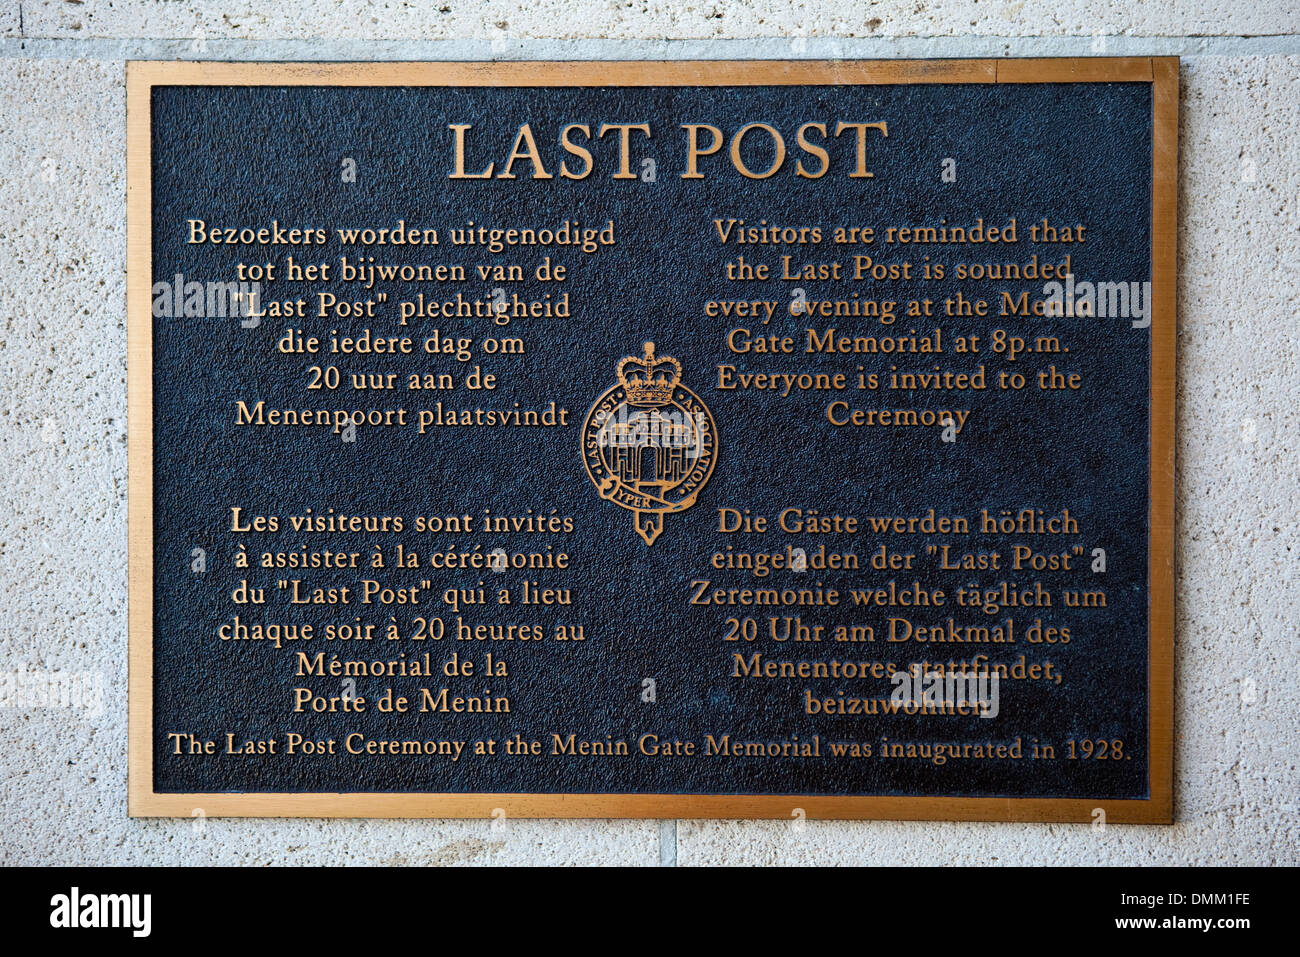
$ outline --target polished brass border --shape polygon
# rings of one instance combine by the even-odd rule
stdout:
[[[129,528],[129,812],[130,816],[361,817],[487,818],[497,809],[518,818],[790,818],[797,807],[813,819],[864,819],[1089,822],[1099,807],[1111,823],[1171,823],[1173,819],[1174,518],[1176,274],[1179,63],[1177,57],[873,61],[492,62],[470,63],[287,63],[131,62],[127,64],[127,108]],[[508,86],[677,86],[950,83],[1069,83],[1073,82],[1142,82],[1153,84],[1152,353],[1150,412],[1149,631],[1149,800],[880,796],[613,794],[250,793],[178,794],[153,791],[153,468],[151,264],[151,89],[158,85]]]

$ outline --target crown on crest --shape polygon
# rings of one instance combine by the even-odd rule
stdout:
[[[644,355],[640,357],[629,356],[620,361],[617,367],[618,378],[625,391],[627,400],[631,405],[652,406],[668,405],[672,400],[673,392],[680,380],[682,370],[680,363],[675,358],[655,355],[655,344],[647,341],[644,345]]]

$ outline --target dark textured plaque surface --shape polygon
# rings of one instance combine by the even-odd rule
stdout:
[[[731,356],[723,337],[738,321],[703,316],[708,298],[778,298],[771,284],[723,283],[719,269],[740,250],[716,243],[709,224],[716,216],[820,226],[1021,221],[1087,222],[1098,241],[1068,248],[1080,278],[1152,278],[1152,87],[1141,82],[1061,84],[569,89],[157,87],[153,92],[153,277],[229,280],[236,263],[260,258],[250,248],[185,246],[184,223],[342,225],[536,224],[617,222],[618,246],[595,255],[551,250],[571,271],[572,318],[513,320],[531,351],[511,361],[501,395],[445,395],[455,405],[564,405],[576,423],[567,429],[362,430],[353,446],[322,430],[233,428],[235,400],[302,407],[308,357],[288,361],[270,348],[287,323],[154,320],[154,788],[159,792],[508,792],[792,794],[1140,798],[1148,796],[1148,407],[1151,337],[1123,323],[1046,322],[1080,346],[1069,365],[1089,382],[1082,395],[983,392],[955,445],[917,429],[831,429],[821,392],[780,401],[713,388],[721,361],[747,371],[854,369],[853,357]],[[714,533],[720,504],[771,514],[791,505],[864,516],[1032,507],[1087,517],[1087,546],[1108,549],[1107,609],[1068,611],[1078,637],[1065,653],[1067,685],[1004,682],[998,719],[805,716],[804,685],[832,697],[844,684],[735,679],[720,627],[727,616],[769,611],[688,607],[690,581],[709,576],[721,587],[782,582],[709,569],[709,555],[729,543]],[[243,576],[269,587],[288,573],[239,571],[230,564],[229,506],[255,513],[299,513],[308,506],[405,516],[557,509],[578,527],[562,541],[577,568],[544,574],[544,585],[574,587],[579,598],[561,613],[471,609],[474,621],[561,620],[585,626],[586,642],[510,649],[511,677],[489,683],[514,701],[511,715],[287,715],[292,656],[252,643],[216,643],[212,629],[235,613],[228,596]],[[738,739],[920,737],[958,742],[1121,737],[1131,750],[1128,761],[914,761],[740,758],[697,760],[519,757],[489,762],[438,758],[176,758],[162,735],[169,730],[260,738],[300,729],[314,738],[356,730],[373,737],[542,738],[559,729],[592,739],[691,738],[729,733]],[[613,383],[614,363],[649,339],[680,360],[688,383],[711,408],[721,437],[717,467],[697,506],[670,519],[652,549],[631,534],[630,515],[596,496],[578,452],[580,424],[593,400]],[[888,148],[871,150],[872,180],[848,180],[843,149],[821,181],[746,181],[733,174],[683,182],[680,123],[761,120],[788,131],[808,120],[889,120]],[[658,160],[658,181],[449,182],[450,123],[479,122],[496,133],[471,164],[504,157],[513,130],[531,121],[550,161],[559,123],[647,122],[657,137],[637,151]],[[829,586],[920,579],[934,588],[971,583],[970,574],[808,573]],[[484,261],[447,245],[376,250],[386,262]],[[892,288],[889,297],[970,295],[1002,284],[932,282]],[[274,605],[275,620],[387,619],[374,609],[296,610]],[[1049,247],[960,250],[965,261],[1023,261]],[[885,619],[841,608],[776,611],[828,623]],[[292,549],[304,541],[286,533],[244,536],[251,551]],[[369,553],[376,537],[337,535],[315,546]],[[408,370],[420,361],[352,358],[348,370]],[[1007,326],[993,318],[934,321],[949,333]],[[827,548],[874,550],[876,536],[823,536]],[[490,331],[481,319],[420,325],[476,337]],[[448,546],[449,537],[409,533],[394,537],[424,552]],[[896,397],[901,407],[946,408],[954,401],[942,394]],[[490,574],[433,575],[436,588],[494,582]],[[207,575],[180,574],[196,544],[212,555]],[[811,323],[780,312],[767,331],[798,336]],[[362,679],[361,694],[388,685],[413,692],[422,679]],[[369,572],[310,573],[313,584],[349,584]],[[912,644],[871,647],[870,657],[916,658]],[[288,250],[303,261],[336,260],[341,248]],[[292,324],[316,335],[350,326],[309,318]],[[880,258],[919,258],[927,249],[875,246]],[[358,160],[358,183],[338,184],[341,158]],[[852,250],[763,250],[830,260]],[[942,157],[958,159],[957,182],[938,182]],[[1030,650],[1020,645],[986,648],[996,663]],[[525,547],[530,537],[491,537],[483,547]],[[658,704],[639,701],[645,676],[658,680]],[[875,323],[829,322],[851,332],[887,332]],[[737,534],[737,549],[776,546]],[[337,680],[310,680],[323,693],[337,693]],[[856,657],[829,647],[815,657]],[[1053,608],[1017,619],[1068,614]]]

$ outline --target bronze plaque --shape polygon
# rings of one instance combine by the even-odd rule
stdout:
[[[1144,822],[1172,820],[1173,480],[1177,59],[1022,61],[320,64],[132,63],[129,68],[130,806],[132,815],[884,818]]]

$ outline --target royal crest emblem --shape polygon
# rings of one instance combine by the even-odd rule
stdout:
[[[656,355],[654,342],[646,342],[643,356],[626,356],[616,365],[618,383],[597,399],[587,416],[582,435],[582,454],[588,474],[602,497],[634,513],[636,532],[651,546],[663,530],[663,515],[686,510],[692,506],[713,472],[717,450],[717,429],[711,414],[700,398],[681,383],[682,365],[673,357]]]

